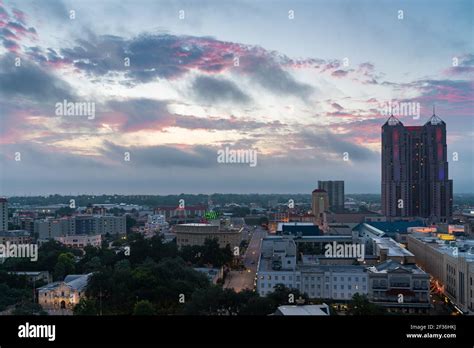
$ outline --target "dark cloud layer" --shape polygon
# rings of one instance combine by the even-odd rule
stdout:
[[[207,103],[247,103],[250,99],[234,82],[220,78],[205,76],[199,76],[194,81],[192,85],[193,94],[197,97],[199,101],[203,101]]]
[[[68,99],[72,98],[72,88],[65,82],[50,72],[41,67],[37,64],[24,59],[21,60],[21,66],[15,66],[15,58],[18,58],[12,54],[8,54],[0,58],[0,91],[2,95],[9,98],[14,97],[24,98],[44,102],[56,102],[64,99]]]

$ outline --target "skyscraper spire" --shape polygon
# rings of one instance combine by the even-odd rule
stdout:
[[[433,116],[435,116],[435,106],[433,103]]]

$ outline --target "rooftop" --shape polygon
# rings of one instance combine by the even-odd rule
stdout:
[[[51,283],[37,289],[42,291],[49,290],[53,290],[59,286],[63,283],[75,290],[80,291],[84,289],[87,285],[89,279],[92,275],[94,273],[87,273],[89,274],[70,275],[66,276],[63,282],[55,282]]]
[[[375,221],[377,222],[364,222],[371,226],[388,234],[392,235],[396,233],[407,233],[408,227],[423,227],[427,225],[422,221],[414,220],[416,221],[405,221],[383,222]]]
[[[26,237],[30,236],[30,232],[25,230],[9,230],[7,231],[0,231],[0,237]]]
[[[330,315],[329,308],[328,304],[324,304],[318,305],[294,305],[290,306],[290,305],[283,306],[279,306],[275,314],[278,315],[295,315],[299,316],[302,315],[325,316]]]
[[[379,249],[384,249],[388,250],[387,255],[387,257],[395,257],[414,256],[414,254],[409,251],[402,246],[401,244],[390,238],[373,238],[373,240],[377,245]]]
[[[413,264],[403,264],[403,265],[393,260],[388,260],[375,266],[372,266],[368,268],[369,271],[373,273],[390,273],[396,271],[404,271],[408,273],[417,274],[427,274],[423,271],[417,266]]]

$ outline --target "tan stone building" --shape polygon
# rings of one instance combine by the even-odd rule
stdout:
[[[242,228],[238,229],[229,228],[223,229],[216,225],[200,223],[190,223],[186,224],[174,225],[174,232],[176,235],[177,246],[180,248],[187,245],[193,246],[194,245],[204,245],[205,240],[217,238],[221,248],[224,248],[228,243],[233,248],[240,245],[241,239]]]
[[[88,281],[92,273],[89,274],[69,275],[65,277],[64,281],[51,283],[44,286],[38,289],[38,302],[44,310],[72,310],[79,302],[81,298],[85,296],[85,292]]]

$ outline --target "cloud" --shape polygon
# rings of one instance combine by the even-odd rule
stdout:
[[[341,69],[337,70],[336,70],[331,73],[332,76],[335,77],[345,77],[348,73],[348,71],[340,70]]]
[[[163,168],[172,167],[203,168],[213,167],[217,166],[217,149],[210,146],[181,146],[167,146],[163,145],[142,147],[144,146],[123,147],[109,142],[105,142],[102,152],[103,156],[113,160],[117,163],[124,163],[124,152],[130,153],[130,164],[134,166]]]
[[[21,66],[15,66],[15,60],[16,56],[12,54],[5,54],[0,60],[0,79],[2,82],[0,85],[0,91],[2,95],[9,98],[14,97],[25,98],[45,102],[56,102],[65,99],[71,99],[73,96],[71,88],[67,83],[41,67],[34,63],[25,59],[21,59]]]
[[[250,102],[250,97],[241,91],[241,89],[234,82],[221,78],[206,76],[199,76],[192,82],[192,87],[193,93],[198,100],[211,104],[216,103],[234,103],[241,104]]]
[[[369,161],[374,159],[379,155],[365,147],[349,141],[345,139],[345,136],[341,134],[335,134],[330,131],[306,126],[305,128],[299,132],[292,135],[291,138],[293,145],[299,148],[305,148],[312,152],[316,152],[318,156],[329,159],[332,158],[342,161],[343,155],[346,151],[347,152],[351,161]]]
[[[314,91],[314,87],[304,83],[299,82],[288,72],[282,69],[281,66],[267,56],[248,56],[240,60],[242,63],[244,69],[253,80],[266,89],[273,92],[278,95],[285,96],[289,95],[298,97],[306,100]]]
[[[461,55],[458,59],[457,56],[455,62],[453,59],[453,66],[445,71],[445,75],[446,74],[450,76],[460,75],[464,75],[467,77],[471,77],[472,79],[472,75],[474,72],[474,54],[463,54],[465,55]]]
[[[106,107],[109,110],[99,117],[102,122],[112,124],[122,132],[132,132],[149,129],[160,130],[174,124],[174,116],[168,111],[167,102],[143,98],[135,98],[137,99],[115,100],[108,101]]]

